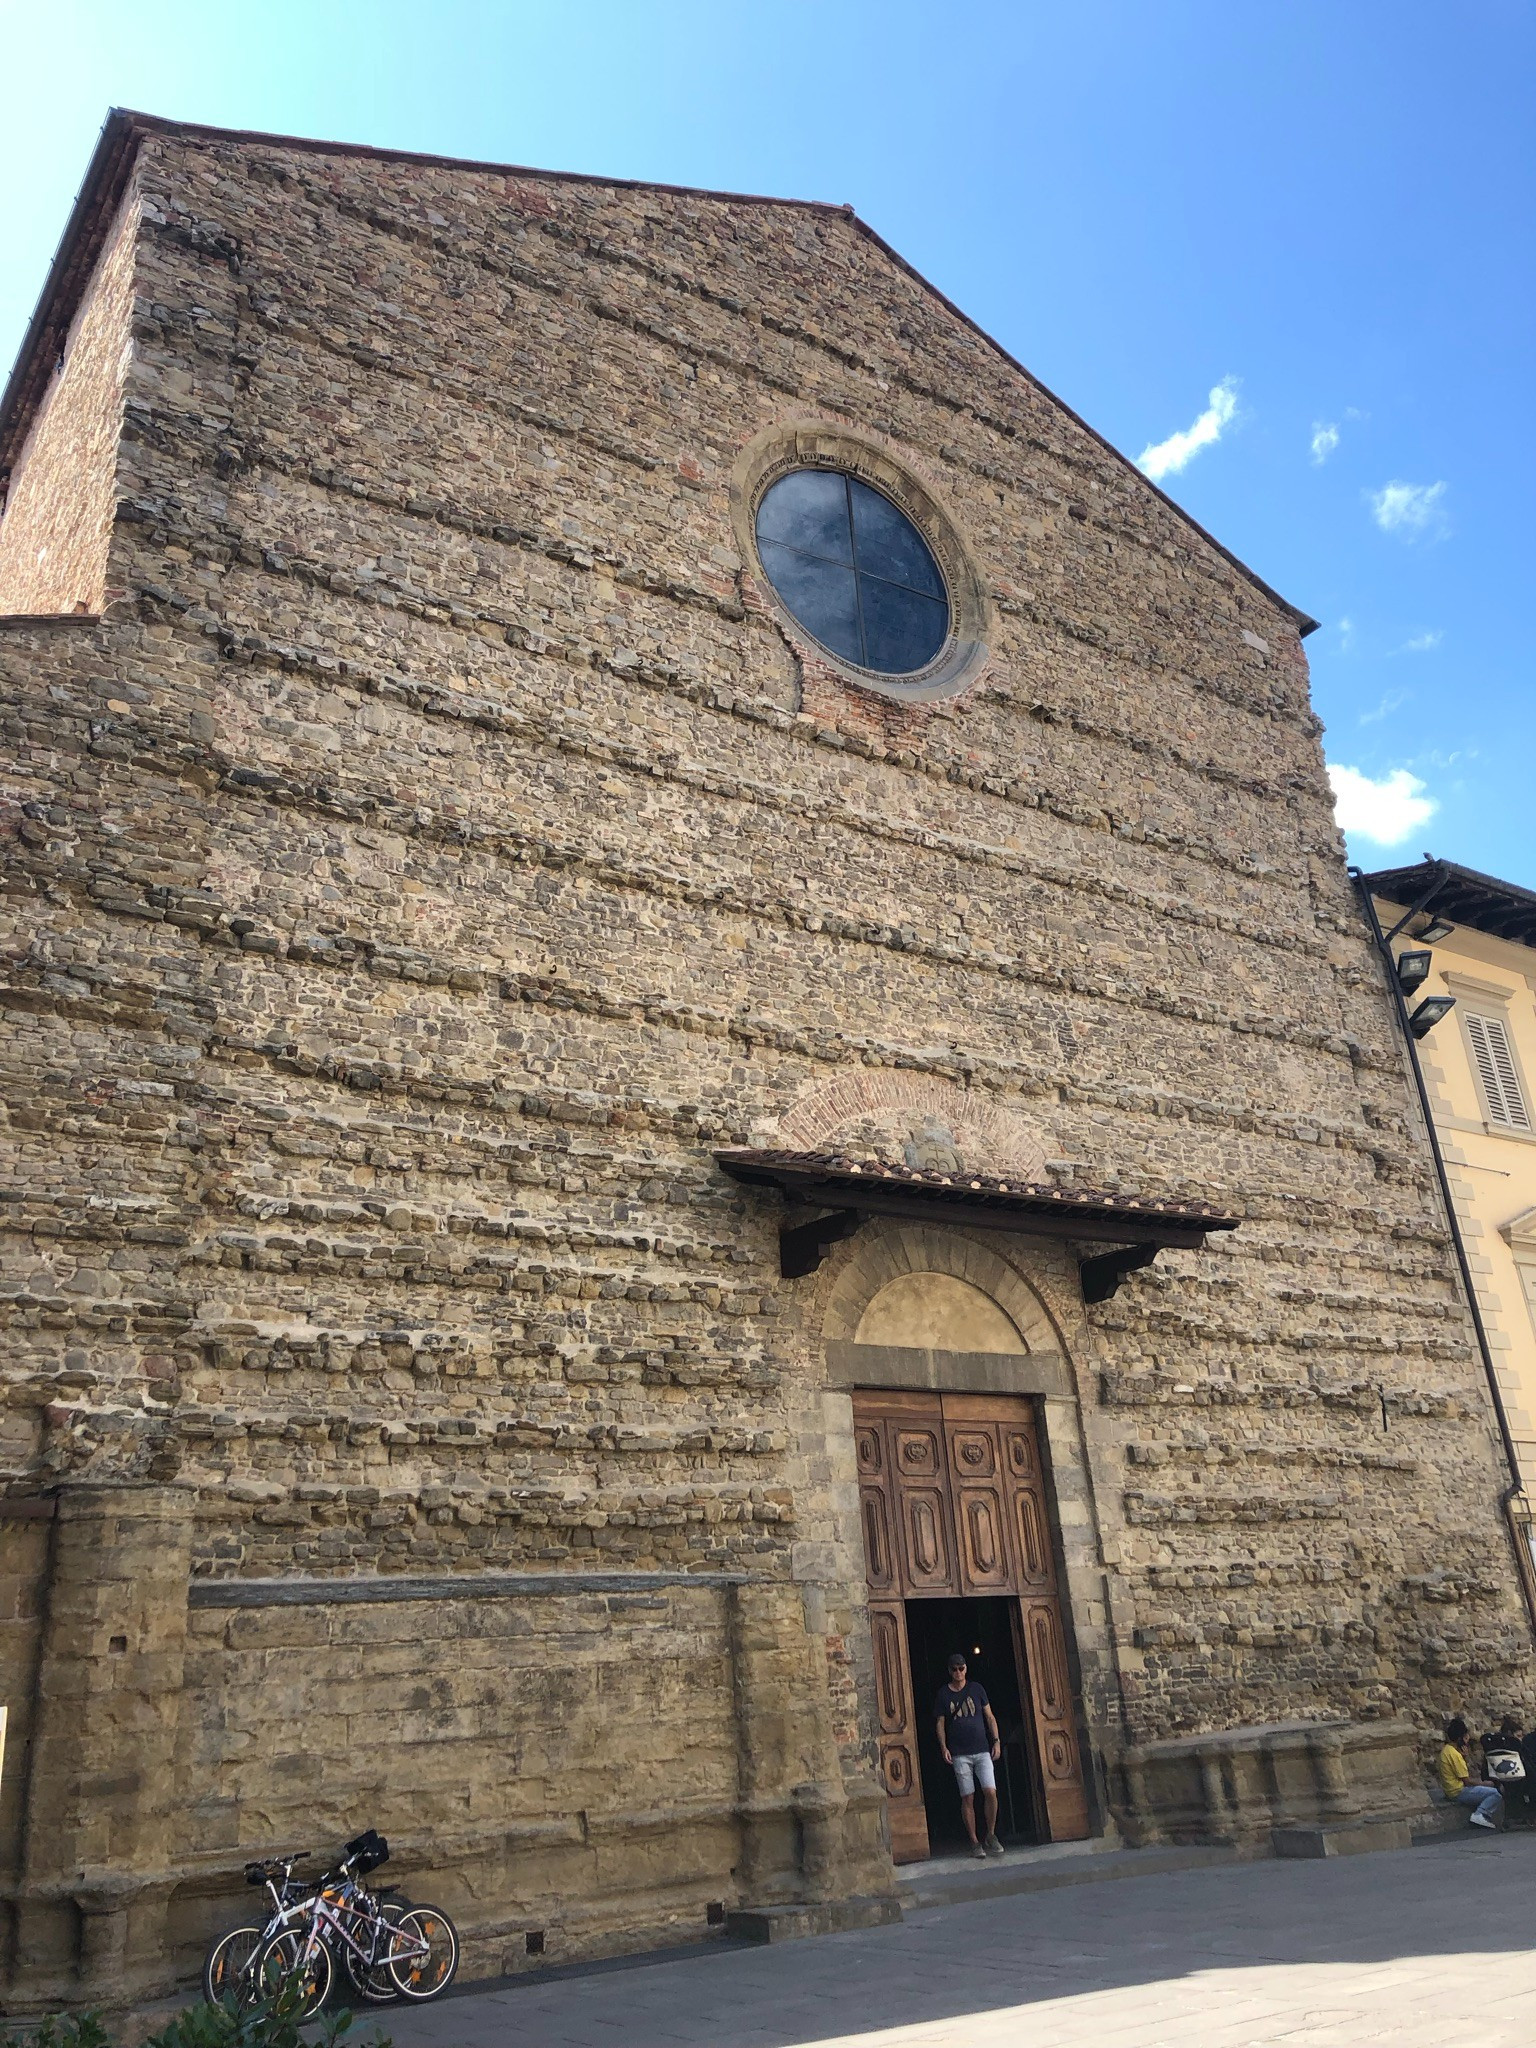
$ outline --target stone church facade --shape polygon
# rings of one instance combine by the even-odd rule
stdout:
[[[1012,1832],[1269,1844],[1272,1830],[1399,1818],[1424,1800],[1415,1749],[1432,1715],[1536,1705],[1496,1445],[1385,991],[1347,882],[1307,688],[1303,616],[1247,571],[844,210],[399,156],[112,117],[0,418],[5,1072],[0,1622],[9,1736],[0,1788],[0,1878],[10,1999],[144,1996],[188,1971],[250,1857],[378,1825],[461,1921],[473,1973],[687,1937],[733,1914],[761,1931],[890,1917],[896,1859],[943,1845],[950,1820],[925,1729],[931,1661],[960,1633],[1007,1699]],[[806,474],[921,545],[885,595],[934,640],[915,667],[876,658],[876,594],[860,583],[857,645],[811,629],[763,522],[770,493]]]

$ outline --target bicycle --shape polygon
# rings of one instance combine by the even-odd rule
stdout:
[[[211,2004],[228,1997],[247,2007],[272,1991],[275,1980],[282,1976],[281,1954],[296,1966],[301,1948],[291,1941],[269,1967],[264,1960],[282,1938],[300,1928],[322,1890],[329,1892],[329,1909],[348,1926],[342,1956],[352,1990],[366,2003],[383,2003],[402,1995],[387,1970],[394,1944],[388,1933],[412,1906],[389,1891],[373,1894],[360,1879],[388,1859],[388,1843],[372,1828],[346,1845],[339,1868],[316,1879],[295,1879],[294,1866],[309,1856],[308,1850],[246,1865],[246,1882],[265,1886],[272,1906],[263,1926],[245,1925],[229,1930],[210,1948],[203,1969],[203,1993]],[[305,1988],[305,2010],[317,2010],[329,1990],[334,1970],[327,1971],[326,1962],[309,1962]],[[403,1959],[423,1965],[418,1937],[401,1950]]]
[[[357,1995],[372,2003],[398,1996],[420,2002],[442,1995],[455,1977],[460,1953],[457,1932],[448,1916],[435,1906],[407,1902],[385,1903],[374,1897],[360,1879],[388,1859],[388,1843],[371,1829],[348,1845],[343,1862],[300,1905],[283,1907],[280,1917],[290,1923],[271,1935],[261,1948],[255,1975],[259,1991],[270,1994],[283,1982],[296,1982],[301,1993],[300,2020],[320,2011],[332,1989],[338,1953]]]
[[[272,1907],[264,1926],[244,1925],[229,1930],[210,1947],[203,1964],[203,1995],[212,2005],[231,1995],[241,2004],[253,2003],[260,1992],[255,1979],[256,1964],[267,1941],[280,1929],[291,1910],[302,1903],[314,1891],[314,1884],[292,1878],[294,1866],[312,1853],[306,1850],[284,1857],[248,1862],[243,1872],[247,1885],[265,1885]]]

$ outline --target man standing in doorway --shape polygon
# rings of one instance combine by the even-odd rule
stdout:
[[[938,1691],[934,1708],[937,1736],[945,1762],[953,1767],[959,1792],[961,1811],[974,1859],[1005,1854],[996,1832],[997,1800],[994,1765],[1000,1754],[1000,1736],[985,1689],[967,1681],[967,1659],[958,1651],[948,1659],[949,1682]],[[978,1788],[983,1804],[983,1825],[979,1832],[975,1810]]]

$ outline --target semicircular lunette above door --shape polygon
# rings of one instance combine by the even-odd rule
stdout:
[[[899,1275],[882,1288],[865,1307],[852,1340],[862,1344],[959,1352],[1026,1354],[1030,1348],[1013,1322],[993,1298],[963,1278],[937,1271],[917,1271]]]

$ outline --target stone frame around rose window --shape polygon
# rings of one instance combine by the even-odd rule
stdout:
[[[953,519],[931,491],[880,442],[853,429],[820,421],[799,421],[768,428],[750,442],[739,457],[731,480],[731,515],[737,546],[761,601],[805,657],[850,682],[900,703],[923,704],[957,696],[976,680],[989,658],[992,620],[986,589]],[[921,670],[893,676],[855,664],[824,646],[795,617],[779,595],[759,557],[756,538],[757,510],[769,488],[792,470],[818,467],[847,474],[881,492],[911,521],[931,551],[946,586],[950,609],[949,630],[941,650]]]

